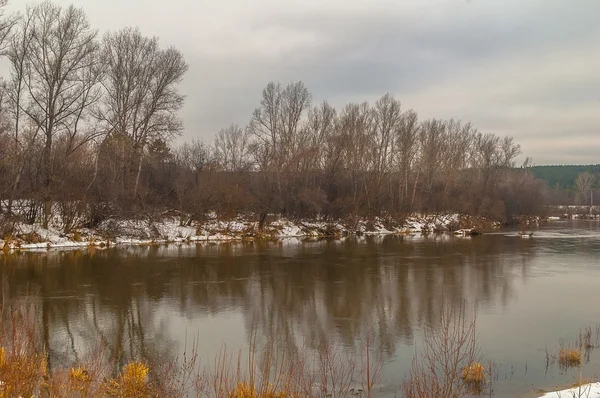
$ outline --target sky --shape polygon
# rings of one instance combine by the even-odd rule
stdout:
[[[401,101],[404,109],[414,109],[423,118],[453,118],[471,122],[482,132],[513,136],[522,147],[523,157],[530,156],[535,164],[600,164],[600,0],[209,0],[54,0],[56,4],[67,5],[72,3],[86,11],[92,24],[100,33],[136,25],[146,36],[158,36],[162,46],[173,46],[182,51],[190,67],[180,88],[187,98],[182,114],[185,125],[184,140],[200,137],[210,140],[218,130],[231,124],[245,125],[260,102],[261,90],[271,81],[286,83],[302,80],[312,94],[314,104],[326,100],[338,108],[349,102],[373,101],[388,92]],[[10,0],[9,10],[24,10],[26,5],[36,3],[22,0]]]

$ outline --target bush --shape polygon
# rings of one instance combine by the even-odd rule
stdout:
[[[480,364],[481,358],[478,346],[475,328],[475,317],[470,321],[466,319],[465,307],[464,303],[453,307],[451,303],[444,301],[442,307],[438,327],[433,326],[425,331],[423,346],[420,352],[414,357],[412,368],[409,374],[402,383],[402,389],[406,398],[461,398],[468,394],[477,394],[482,393],[486,378],[484,367]]]

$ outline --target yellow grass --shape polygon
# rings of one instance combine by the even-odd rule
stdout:
[[[74,231],[73,234],[73,238],[72,236],[73,241],[78,242],[80,242],[84,239],[79,231]]]
[[[229,393],[228,398],[299,398],[300,396],[284,389],[279,391],[276,390],[272,385],[268,385],[265,391],[258,391],[256,387],[247,382],[241,382],[236,385],[234,390]]]
[[[469,384],[476,384],[480,385],[486,382],[486,372],[484,366],[477,362],[475,362],[463,368],[462,373],[462,377],[465,382]]]
[[[21,397],[128,398],[148,398],[153,397],[178,398],[185,395],[221,398],[295,398],[315,396],[315,386],[324,380],[326,387],[318,392],[318,396],[330,394],[344,396],[355,382],[360,382],[365,391],[370,391],[378,378],[382,361],[370,352],[368,340],[361,361],[326,344],[316,352],[299,352],[292,356],[277,350],[277,346],[269,344],[257,349],[256,330],[254,326],[246,367],[240,351],[236,362],[234,355],[229,355],[225,349],[217,357],[214,366],[198,367],[196,349],[192,347],[192,354],[172,361],[146,363],[139,361],[130,362],[121,367],[115,360],[104,354],[104,345],[99,345],[78,358],[75,364],[55,364],[50,371],[47,362],[48,356],[36,325],[36,308],[25,300],[7,310],[0,305],[0,392],[0,398]]]
[[[3,383],[0,389],[0,397],[25,396],[32,396],[40,384],[42,379],[47,373],[47,366],[44,356],[27,350],[22,352],[12,350],[8,350],[1,346],[0,351],[0,379]]]
[[[124,367],[120,375],[116,378],[109,381],[106,385],[106,391],[109,396],[121,398],[140,398],[153,396],[152,391],[148,383],[147,384],[149,369],[144,363],[138,362],[131,362]]]
[[[582,360],[582,356],[580,351],[575,349],[571,349],[561,348],[559,352],[559,356],[558,360],[560,365],[566,367],[572,367],[579,366]]]

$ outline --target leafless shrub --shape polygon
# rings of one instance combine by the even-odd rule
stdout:
[[[80,201],[62,201],[58,203],[60,219],[62,222],[62,228],[64,233],[70,233],[73,229],[77,228],[82,227],[85,221],[86,217],[87,209],[84,203]]]
[[[465,377],[465,372],[471,377],[469,369],[479,369],[482,359],[477,341],[475,316],[471,319],[467,318],[465,303],[455,308],[449,302],[444,302],[440,317],[439,325],[435,327],[428,327],[425,331],[422,347],[417,352],[410,372],[403,382],[402,387],[405,397],[410,398],[457,398],[462,397],[469,393],[480,393],[485,386],[485,371],[482,367],[477,373],[477,379],[469,377],[468,381]]]

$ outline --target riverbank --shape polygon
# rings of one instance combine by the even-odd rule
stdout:
[[[600,381],[595,383],[583,384],[583,385],[570,388],[563,390],[551,392],[548,392],[543,395],[535,395],[536,397],[543,398],[600,398]]]
[[[399,221],[391,219],[376,218],[372,220],[363,219],[343,220],[294,220],[273,216],[261,230],[255,216],[238,217],[227,220],[218,219],[215,215],[208,215],[205,222],[183,223],[180,216],[166,213],[157,218],[121,219],[114,218],[104,221],[96,228],[76,228],[65,234],[64,224],[58,217],[54,218],[47,229],[38,223],[28,224],[21,222],[13,222],[0,241],[0,246],[5,250],[25,250],[70,247],[159,244],[166,243],[222,242],[263,239],[274,240],[293,237],[300,238],[334,238],[352,235],[372,235],[403,234],[407,235],[451,232],[461,230],[471,230],[484,231],[500,227],[500,223],[489,219],[458,214],[414,215]]]
[[[550,220],[567,219],[600,219],[600,206],[578,205],[551,205],[547,207],[548,217]]]

